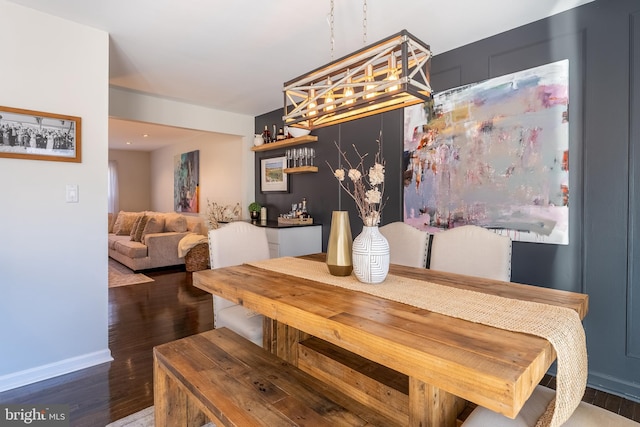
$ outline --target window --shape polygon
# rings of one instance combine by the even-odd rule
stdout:
[[[115,213],[119,212],[119,204],[118,185],[117,162],[114,160],[110,160],[108,163],[108,212],[111,213]]]

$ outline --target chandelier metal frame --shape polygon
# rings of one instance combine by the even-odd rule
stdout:
[[[432,55],[429,46],[412,35],[406,29],[399,32],[292,80],[284,83],[284,113],[283,120],[285,125],[303,128],[311,130],[417,104],[431,99],[432,91],[430,84],[430,67]]]

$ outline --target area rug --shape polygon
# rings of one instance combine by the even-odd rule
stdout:
[[[127,267],[110,258],[108,263],[109,283],[109,287],[115,287],[138,284],[152,282],[154,280],[143,274],[139,273],[135,273]]]
[[[152,406],[109,424],[105,427],[154,427],[155,422],[154,415],[154,407]],[[215,427],[214,423],[207,423],[202,427]]]

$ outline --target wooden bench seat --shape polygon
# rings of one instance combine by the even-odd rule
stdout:
[[[283,360],[225,328],[220,328],[154,347],[154,397],[156,426],[190,426],[199,427],[211,420],[216,426],[357,426],[390,425],[394,423]]]

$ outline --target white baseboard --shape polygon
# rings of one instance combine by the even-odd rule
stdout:
[[[67,359],[57,362],[1,376],[0,377],[0,392],[5,391],[62,375],[104,363],[109,362],[113,360],[109,349],[99,351]]]

